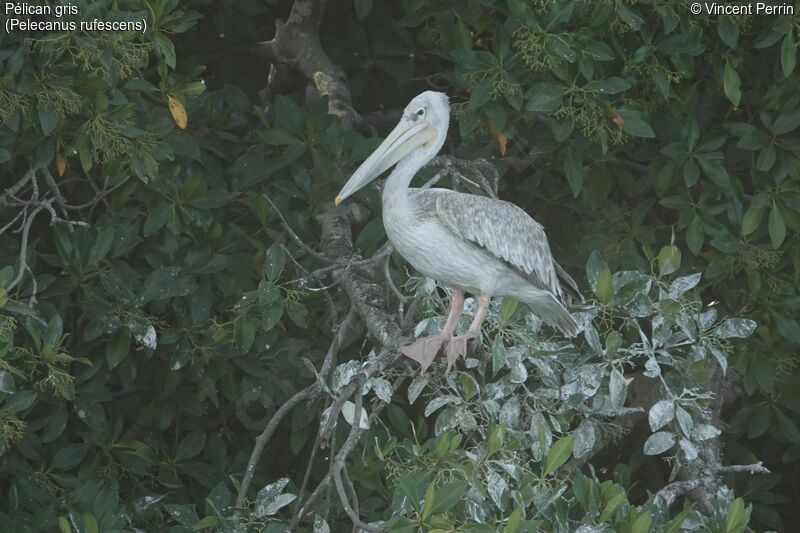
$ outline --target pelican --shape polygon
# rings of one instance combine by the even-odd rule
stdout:
[[[459,356],[466,356],[468,341],[478,335],[493,296],[509,297],[525,304],[545,322],[569,336],[577,335],[578,325],[566,308],[570,299],[561,286],[560,278],[577,294],[577,284],[553,259],[543,227],[517,206],[506,201],[438,188],[418,189],[408,187],[416,173],[436,156],[445,141],[449,123],[449,99],[445,93],[428,91],[415,97],[405,109],[399,123],[380,145],[355,171],[334,200],[337,205],[394,166],[385,183],[382,196],[384,226],[389,240],[404,259],[420,273],[452,289],[451,306],[444,328],[440,334],[421,338],[412,344],[401,348],[402,353],[420,364],[422,373],[428,368],[444,343],[449,370]],[[477,311],[467,333],[454,335],[463,311],[466,292],[477,296]]]

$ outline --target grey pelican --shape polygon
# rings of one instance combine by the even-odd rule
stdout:
[[[420,273],[452,289],[451,308],[443,330],[440,334],[421,338],[412,344],[401,348],[402,353],[420,363],[423,372],[428,368],[444,343],[449,369],[460,355],[466,356],[467,342],[478,335],[493,296],[509,297],[525,304],[545,322],[569,336],[577,335],[578,325],[566,308],[569,298],[562,289],[559,277],[577,294],[576,283],[553,259],[543,227],[517,206],[506,201],[438,188],[422,189],[408,188],[415,174],[439,152],[446,138],[449,121],[449,99],[445,93],[428,91],[415,97],[405,109],[399,123],[380,145],[356,170],[334,200],[337,205],[393,166],[393,170],[386,180],[382,196],[384,226],[389,240],[404,259]],[[454,335],[464,307],[465,292],[477,295],[477,311],[468,331],[462,335]]]

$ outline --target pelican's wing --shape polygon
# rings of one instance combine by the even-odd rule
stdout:
[[[523,210],[514,204],[500,200],[441,189],[417,192],[421,196],[430,196],[421,204],[435,207],[436,218],[449,230],[459,237],[480,247],[527,277],[537,288],[548,291],[560,300],[564,300],[559,273],[571,287],[576,284],[553,259],[544,229]]]

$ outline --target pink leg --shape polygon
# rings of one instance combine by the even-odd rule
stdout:
[[[452,298],[450,311],[445,325],[443,330],[440,334],[424,337],[419,339],[411,345],[403,347],[399,350],[406,356],[420,363],[422,372],[424,372],[430,365],[444,342],[450,339],[458,323],[463,311],[464,299],[464,292],[460,290],[454,290]]]
[[[476,314],[467,333],[463,335],[457,336],[451,338],[446,349],[448,364],[448,372],[460,355],[466,357],[467,348],[467,344],[469,340],[476,337],[487,315],[491,299],[491,295],[481,295],[478,299],[478,306]]]

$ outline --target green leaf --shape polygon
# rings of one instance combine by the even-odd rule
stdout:
[[[42,132],[45,136],[49,136],[55,129],[58,123],[58,116],[52,108],[47,104],[39,104],[37,107],[39,120]]]
[[[756,408],[751,417],[748,426],[747,436],[750,439],[756,438],[764,434],[769,428],[773,420],[773,411],[768,404],[761,404]]]
[[[13,374],[9,372],[4,370],[0,370],[0,392],[7,394],[14,394],[16,391]]]
[[[198,522],[193,526],[192,531],[215,530],[219,523],[219,519],[215,516],[206,516]]]
[[[507,323],[511,318],[515,312],[518,307],[518,301],[511,298],[505,297],[502,301],[500,312],[500,318],[501,322]]]
[[[776,159],[776,150],[774,144],[769,144],[762,149],[757,160],[756,165],[756,170],[760,171],[765,172],[771,169]]]
[[[52,467],[62,471],[68,471],[80,464],[84,458],[88,450],[88,446],[85,444],[67,444],[60,447],[57,452],[53,455],[51,462]]]
[[[763,207],[751,204],[751,205],[744,214],[742,221],[741,232],[742,236],[746,236],[757,230],[760,225],[766,211]]]
[[[571,455],[574,443],[574,437],[570,435],[560,439],[554,443],[551,447],[547,457],[544,473],[546,475],[555,471],[567,461]]]
[[[617,331],[611,330],[606,337],[605,343],[606,349],[605,354],[608,359],[612,359],[622,345],[622,337]]]
[[[549,34],[545,39],[545,45],[548,51],[556,55],[562,59],[570,63],[574,62],[576,58],[576,54],[574,50],[563,34]]]
[[[423,512],[423,519],[438,514],[448,511],[458,503],[468,487],[466,483],[460,480],[455,480],[434,489],[432,499],[426,502],[425,508]]]
[[[505,533],[517,533],[520,529],[521,524],[522,520],[522,513],[520,508],[516,508],[509,517],[505,529]]]
[[[603,80],[596,80],[588,82],[583,88],[584,90],[598,92],[602,94],[616,94],[624,91],[628,89],[632,86],[628,80],[618,77],[610,77]]]
[[[689,157],[685,162],[683,166],[683,174],[684,180],[687,186],[691,187],[695,185],[699,179],[700,171],[699,167],[697,163],[694,158]]]
[[[364,20],[371,11],[373,7],[373,0],[355,0],[355,9],[356,15],[358,20]]]
[[[800,429],[795,421],[784,413],[782,409],[777,406],[772,406],[784,436],[791,442],[796,444],[800,442]]]
[[[114,369],[128,354],[130,347],[130,330],[126,327],[121,327],[114,333],[109,341],[106,353],[106,358],[109,368],[110,369]]]
[[[725,94],[727,97],[735,107],[739,106],[741,99],[741,92],[740,88],[741,82],[739,75],[735,68],[734,68],[729,61],[725,66],[723,74],[723,86]]]
[[[687,228],[685,236],[687,245],[690,250],[694,255],[698,255],[702,248],[704,240],[704,233],[703,224],[699,216],[695,215]]]
[[[83,514],[83,518],[84,528],[85,533],[99,533],[99,526],[94,514],[88,512]]]
[[[503,424],[497,424],[492,429],[487,437],[486,446],[486,453],[485,457],[488,459],[503,447],[506,433],[506,426]]]
[[[706,175],[716,184],[720,187],[726,190],[730,188],[730,178],[720,159],[718,159],[707,157],[698,157],[697,160]]]
[[[800,109],[794,111],[780,114],[775,120],[772,126],[771,131],[776,135],[780,135],[791,132],[799,126],[800,126]]]
[[[146,238],[154,234],[165,225],[173,211],[173,205],[165,202],[160,202],[153,207],[149,212],[144,224],[143,233]]]
[[[638,30],[644,22],[641,16],[636,12],[624,4],[620,3],[616,7],[619,18],[634,30]]]
[[[389,530],[392,533],[417,533],[418,529],[417,522],[405,517],[402,517],[393,522]],[[404,0],[404,4],[408,4],[410,0]]]
[[[587,279],[593,292],[597,294],[597,284],[599,276],[604,270],[608,270],[608,266],[605,260],[598,252],[597,250],[594,250],[587,261],[586,270]]]
[[[717,31],[719,36],[728,47],[733,48],[737,48],[739,33],[739,26],[735,23],[733,21],[731,17],[718,17]]]
[[[659,431],[652,434],[645,442],[643,449],[643,453],[646,455],[658,455],[668,450],[674,446],[674,436],[672,433],[665,431]]]
[[[601,512],[600,521],[603,522],[608,521],[627,500],[627,498],[624,492],[621,491],[613,495],[608,501],[604,507],[602,514]]]
[[[276,244],[273,244],[267,252],[265,260],[265,275],[270,282],[275,282],[282,272],[286,262],[286,254],[282,248]]]
[[[743,531],[746,525],[746,517],[744,501],[740,498],[736,498],[731,504],[726,515],[725,524],[725,533],[738,533]]]
[[[58,524],[60,533],[73,533],[69,522],[67,518],[63,516],[58,516]]]
[[[257,494],[253,515],[258,518],[274,515],[283,507],[292,502],[297,497],[293,494],[283,493],[283,491],[288,484],[289,478],[282,478],[275,482],[262,488]]]
[[[497,335],[494,340],[492,347],[492,370],[494,375],[506,366],[507,362],[507,355],[505,347],[502,340],[502,336]]]
[[[108,253],[113,245],[115,234],[114,228],[107,227],[102,229],[101,229],[91,249],[88,261],[88,265],[93,266],[98,264]]]
[[[525,107],[528,111],[551,112],[560,107],[563,97],[563,90],[559,87],[555,85],[547,83],[536,83],[526,94],[528,101]]]
[[[12,156],[10,152],[6,149],[0,147],[0,164],[4,163],[11,160]]]
[[[6,402],[3,408],[11,413],[16,413],[24,410],[31,406],[38,396],[34,391],[27,390],[18,392],[12,397],[6,400]]]
[[[154,300],[161,300],[185,295],[190,293],[196,288],[189,277],[179,277],[179,270],[174,267],[161,267],[151,272],[144,281],[138,301],[139,305],[144,305]]]
[[[405,500],[410,507],[416,512],[421,512],[420,502],[424,499],[427,487],[433,474],[431,471],[426,470],[405,475],[400,480],[398,484],[397,490]]]
[[[796,344],[800,344],[800,326],[795,319],[776,312],[773,315],[779,333],[786,339]]]
[[[206,443],[206,436],[204,430],[196,430],[187,434],[178,445],[175,454],[175,461],[184,461],[195,457],[201,453]]]
[[[674,245],[667,245],[662,247],[658,255],[658,263],[659,271],[662,276],[667,275],[676,271],[679,269],[681,262],[681,251]]]
[[[797,56],[797,46],[794,40],[794,32],[789,30],[784,39],[781,48],[781,64],[784,77],[787,77],[791,75],[795,69]]]
[[[45,345],[48,345],[52,347],[56,347],[60,345],[63,332],[63,322],[61,316],[56,314],[52,317],[48,323],[43,340]]]
[[[573,197],[577,198],[581,191],[583,184],[583,168],[580,156],[570,147],[568,147],[566,153],[564,164],[564,170],[568,180]]]
[[[492,77],[480,83],[473,88],[470,95],[469,108],[476,111],[490,100],[492,86],[494,81]]]
[[[631,533],[647,533],[650,531],[650,527],[652,520],[652,513],[649,511],[645,511],[637,517],[632,526]]]
[[[161,31],[157,31],[154,35],[154,45],[156,50],[167,66],[174,69],[176,65],[176,56],[173,42]]]
[[[749,338],[757,327],[757,323],[751,319],[739,318],[728,318],[721,322],[714,330],[715,337],[724,339],[733,338]]]
[[[599,274],[597,278],[596,293],[599,301],[604,304],[610,302],[614,295],[613,277],[607,266]]]
[[[529,26],[534,27],[538,24],[529,0],[508,0],[508,7],[515,17]]]
[[[674,518],[670,521],[665,530],[664,533],[678,533],[681,529],[682,524],[692,510],[693,509],[689,508],[682,511]]]
[[[770,212],[768,223],[769,236],[774,249],[778,249],[786,238],[786,224],[779,208],[774,202]]]
[[[249,351],[253,344],[255,336],[255,323],[247,318],[246,316],[241,316],[234,322],[234,340],[239,351],[244,352]]]
[[[647,122],[642,118],[642,114],[637,111],[633,111],[623,108],[617,111],[623,120],[622,128],[628,135],[632,135],[635,137],[641,137],[647,139],[655,138],[656,134]]]

